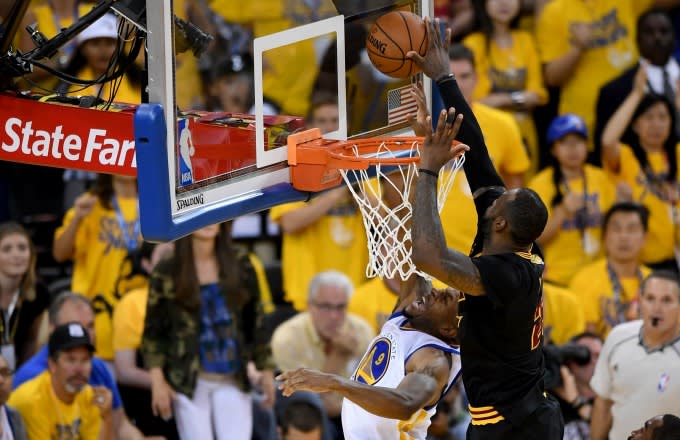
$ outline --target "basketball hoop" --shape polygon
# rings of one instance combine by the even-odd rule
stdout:
[[[336,187],[344,181],[358,205],[363,217],[369,253],[369,261],[366,271],[367,277],[394,278],[398,276],[405,281],[414,273],[430,278],[417,269],[411,259],[411,231],[412,205],[410,200],[412,185],[418,174],[419,149],[423,141],[423,137],[396,137],[370,138],[341,141],[323,139],[319,129],[312,129],[288,136],[288,159],[293,187],[299,190],[317,192]],[[440,213],[453,184],[457,172],[462,166],[465,159],[462,155],[450,161],[439,173],[437,201]]]

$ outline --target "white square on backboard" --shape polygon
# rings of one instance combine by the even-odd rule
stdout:
[[[337,131],[325,134],[324,138],[339,139],[347,139],[347,114],[345,78],[345,36],[344,32],[345,20],[343,14],[330,18],[254,39],[254,69],[256,148],[256,166],[260,168],[278,163],[287,161],[287,146],[265,151],[264,138],[264,127],[263,108],[264,104],[263,87],[263,52],[298,42],[318,37],[332,33],[336,33],[337,49],[337,60],[338,76],[337,81],[338,99],[339,127]]]

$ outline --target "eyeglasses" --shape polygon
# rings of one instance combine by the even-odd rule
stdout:
[[[311,303],[313,306],[324,312],[330,312],[335,311],[340,312],[345,311],[347,307],[347,303],[338,304],[324,303]]]

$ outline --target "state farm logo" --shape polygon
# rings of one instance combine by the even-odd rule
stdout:
[[[107,130],[90,128],[84,138],[79,133],[63,133],[63,125],[58,125],[48,130],[33,129],[33,121],[24,122],[17,117],[7,118],[4,128],[5,133],[1,147],[7,153],[20,153],[28,156],[43,157],[56,160],[88,163],[93,161],[105,166],[126,166],[136,167],[135,140],[121,139],[108,136]]]

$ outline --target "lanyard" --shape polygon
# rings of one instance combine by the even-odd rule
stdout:
[[[115,212],[120,231],[128,251],[132,251],[136,249],[138,244],[138,239],[140,232],[140,227],[139,216],[136,217],[133,224],[133,230],[131,235],[128,234],[127,222],[125,220],[118,202],[118,197],[114,196],[112,199],[112,206]]]
[[[586,242],[585,231],[587,227],[588,221],[588,211],[587,207],[588,199],[588,191],[586,174],[584,169],[582,168],[581,172],[582,176],[583,186],[583,194],[584,208],[580,209],[575,215],[574,221],[579,231],[581,236],[582,248],[586,250]],[[563,178],[562,181],[564,187],[567,193],[571,192],[566,178]]]
[[[610,282],[612,286],[617,317],[617,323],[613,323],[612,326],[626,321],[624,311],[624,307],[621,300],[624,290],[622,285],[610,262],[607,260],[607,271]],[[642,270],[638,266],[636,273],[640,287],[642,285],[643,277]]]
[[[19,319],[19,315],[21,308],[21,304],[19,300],[20,293],[18,289],[14,295],[11,303],[6,311],[2,311],[2,315],[0,318],[0,336],[2,344],[13,344],[14,337],[18,326]],[[11,324],[12,316],[15,315],[16,310],[16,318],[13,324]]]

